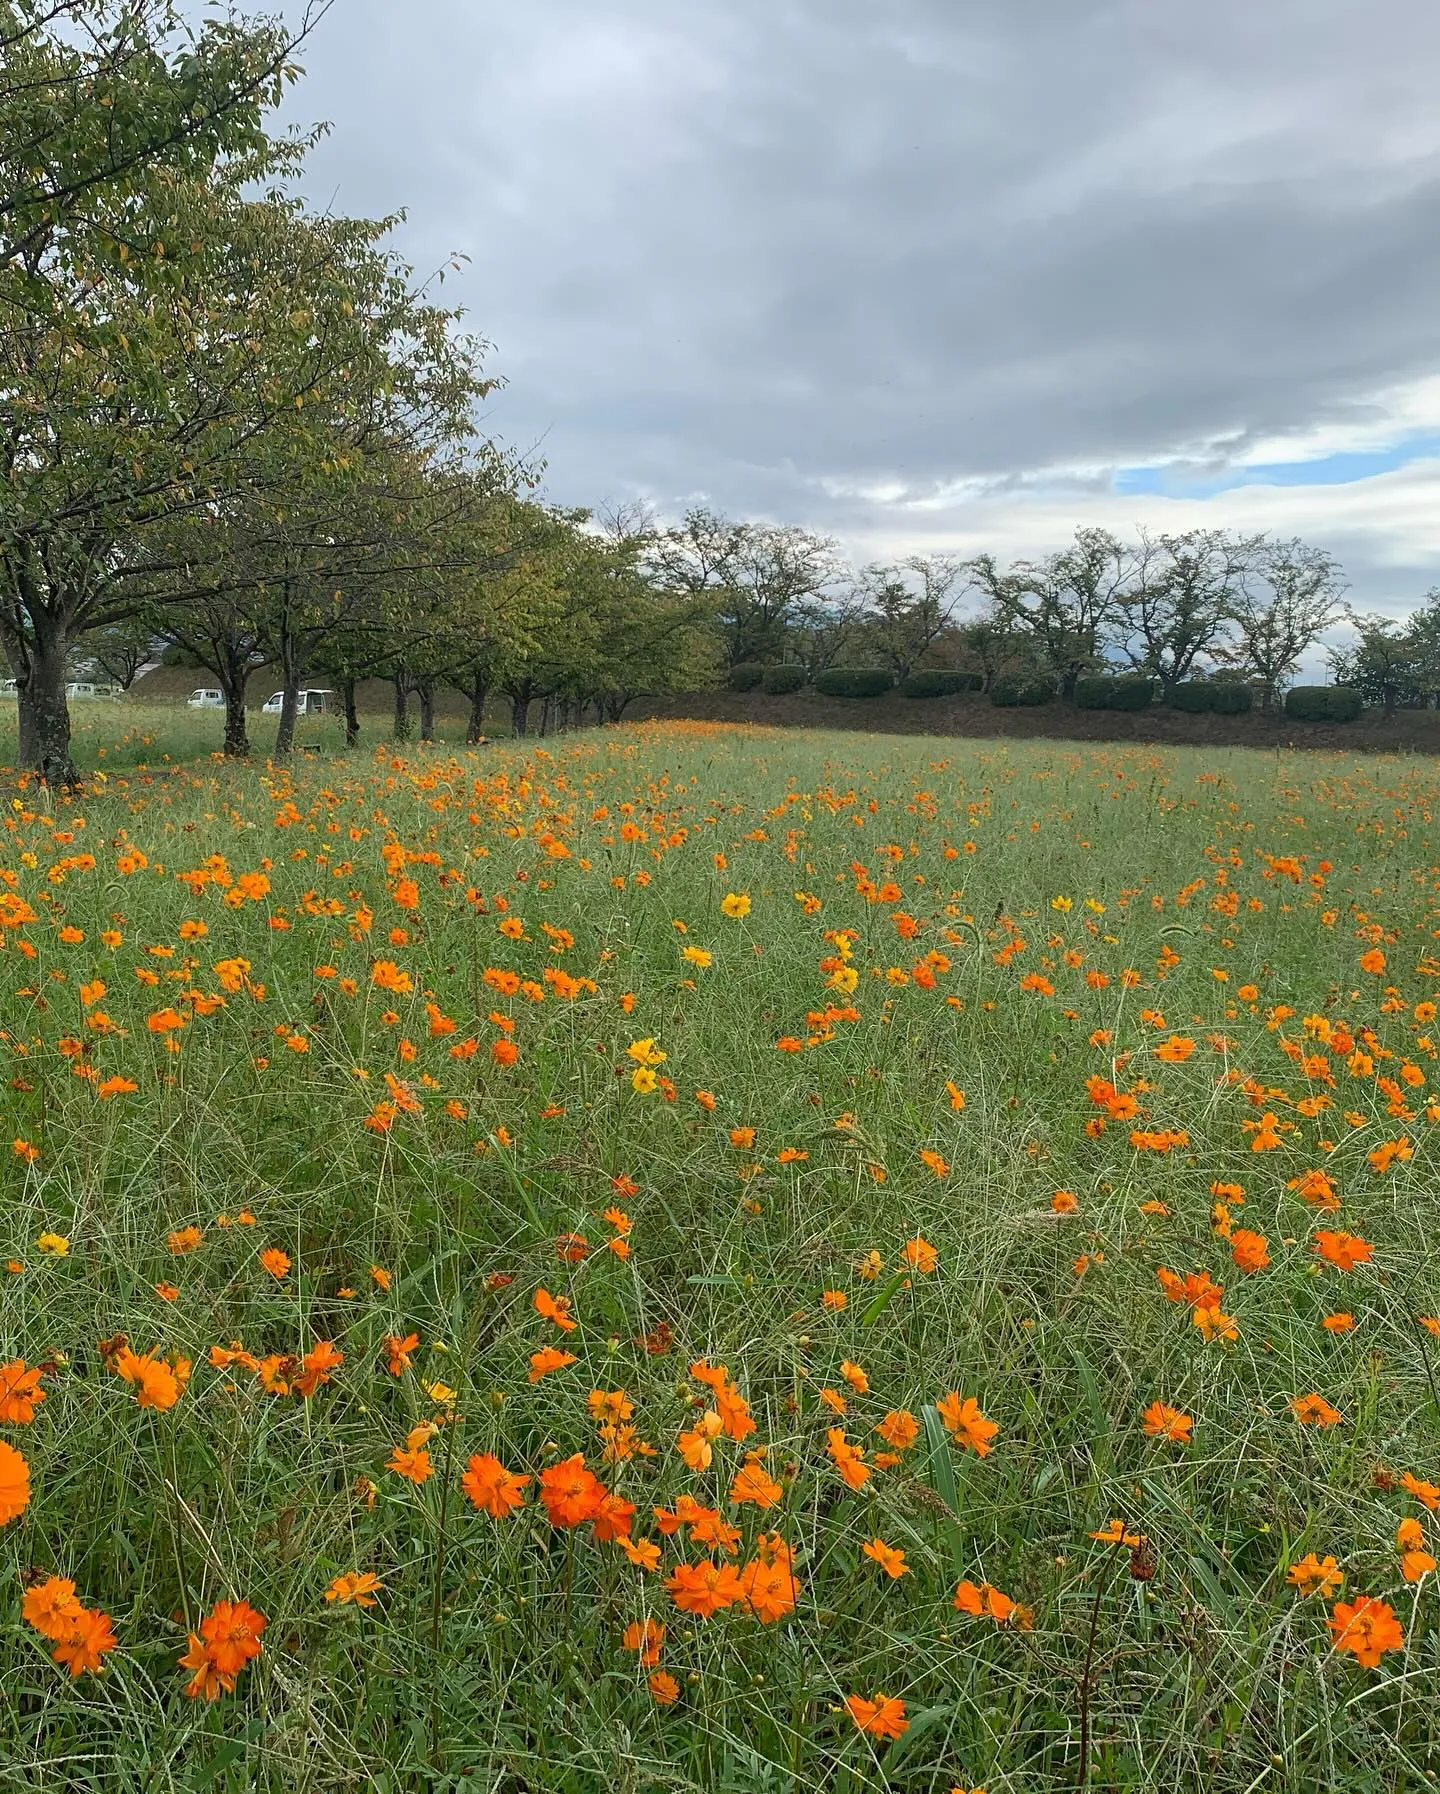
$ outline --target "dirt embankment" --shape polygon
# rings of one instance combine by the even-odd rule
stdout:
[[[748,722],[767,725],[958,737],[1108,741],[1197,746],[1215,745],[1440,754],[1440,711],[1369,712],[1353,724],[1314,724],[1256,711],[1237,717],[1186,714],[1156,705],[1136,714],[1081,710],[1061,701],[1037,708],[996,708],[982,694],[966,693],[943,699],[909,700],[896,691],[871,700],[829,699],[809,689],[779,697],[721,689],[633,703],[626,713],[626,722],[658,718]],[[210,675],[192,669],[160,668],[136,682],[131,693],[139,701],[183,702],[193,688],[212,684]],[[369,679],[357,688],[358,707],[367,717],[388,716],[394,704],[389,682]],[[264,665],[250,675],[247,698],[256,708],[277,689],[276,669]],[[436,715],[452,719],[468,714],[467,700],[453,689],[436,689]],[[487,706],[486,725],[494,735],[508,733],[509,705],[497,695]],[[539,724],[539,705],[534,705],[531,724]]]
[[[1112,741],[1181,746],[1229,745],[1280,749],[1299,748],[1440,754],[1440,711],[1404,711],[1388,719],[1377,709],[1351,724],[1319,724],[1297,721],[1280,712],[1224,716],[1187,714],[1157,705],[1135,714],[1082,710],[1062,701],[1034,708],[999,708],[981,694],[966,693],[945,699],[909,700],[896,691],[868,701],[826,698],[810,690],[782,696],[720,690],[633,704],[625,719],[678,718],[748,722],[766,725],[962,737]]]

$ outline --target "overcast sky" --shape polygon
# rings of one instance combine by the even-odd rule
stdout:
[[[646,497],[670,515],[695,502],[831,532],[860,560],[946,547],[1020,555],[1059,547],[1075,525],[1266,528],[1323,543],[1342,558],[1363,607],[1405,612],[1440,575],[1440,9],[1430,0],[540,0],[340,0],[302,57],[309,72],[288,113],[333,123],[305,183],[311,202],[365,214],[408,208],[400,245],[426,270],[457,250],[471,259],[451,284],[508,383],[489,410],[495,433],[546,458],[548,494],[567,504]]]

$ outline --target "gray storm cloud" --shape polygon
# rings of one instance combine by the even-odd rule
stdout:
[[[666,0],[541,0],[522,10],[463,0],[342,0],[308,49],[292,116],[334,121],[307,180],[312,201],[369,213],[408,207],[402,246],[424,268],[456,249],[471,259],[452,285],[510,383],[491,412],[496,431],[546,457],[550,492],[569,503],[644,493],[672,512],[694,497],[835,532],[860,551],[986,538],[1002,550],[1049,546],[1074,521],[1174,523],[1314,519],[1377,596],[1440,578],[1433,471],[1297,493],[1254,487],[1199,503],[1116,495],[1112,469],[1178,459],[1222,469],[1260,442],[1373,423],[1389,395],[1427,377],[1440,363],[1440,113],[1440,11],[1417,0],[1213,0],[1205,6],[1138,0],[1008,0],[1001,8],[950,0],[732,0],[709,8]]]

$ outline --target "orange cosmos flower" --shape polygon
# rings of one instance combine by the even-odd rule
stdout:
[[[877,1693],[872,1699],[854,1694],[845,1696],[845,1705],[854,1723],[862,1732],[877,1737],[893,1740],[899,1739],[908,1728],[905,1705],[900,1699]]]
[[[920,1159],[937,1178],[943,1178],[948,1176],[951,1168],[948,1162],[937,1152],[927,1149],[922,1149],[919,1154]]]
[[[1347,1332],[1353,1329],[1356,1324],[1354,1315],[1347,1312],[1336,1312],[1323,1317],[1322,1325],[1325,1329],[1335,1334]]]
[[[542,1317],[550,1320],[564,1331],[574,1331],[577,1324],[570,1314],[571,1303],[568,1297],[553,1297],[543,1286],[535,1292],[532,1301],[534,1311]]]
[[[43,1367],[30,1368],[21,1360],[15,1360],[0,1366],[0,1422],[11,1424],[29,1424],[36,1408],[47,1398],[41,1384]]]
[[[626,1536],[622,1535],[616,1538],[615,1542],[633,1565],[647,1572],[653,1572],[660,1566],[660,1548],[653,1540],[645,1539],[635,1542]]]
[[[0,1527],[7,1525],[30,1506],[30,1468],[20,1452],[0,1438]]]
[[[291,1268],[291,1260],[284,1251],[276,1247],[268,1247],[259,1254],[259,1260],[264,1269],[278,1281],[283,1279]]]
[[[188,1382],[191,1368],[190,1360],[178,1356],[171,1364],[160,1358],[155,1350],[139,1356],[126,1344],[110,1359],[111,1367],[119,1376],[136,1388],[136,1404],[142,1408],[164,1411],[174,1408]]]
[[[1312,1552],[1294,1564],[1287,1573],[1287,1582],[1304,1596],[1317,1595],[1326,1600],[1340,1588],[1344,1580],[1344,1575],[1333,1555],[1320,1559]]]
[[[993,1448],[990,1442],[998,1434],[999,1426],[985,1417],[974,1397],[961,1398],[957,1392],[950,1392],[935,1402],[936,1410],[956,1441],[983,1458],[989,1454]]]
[[[1404,1648],[1404,1631],[1388,1603],[1361,1595],[1352,1603],[1336,1603],[1328,1623],[1334,1637],[1334,1647],[1337,1652],[1346,1651],[1353,1653],[1361,1665],[1371,1668],[1378,1667],[1384,1653]]]
[[[936,1269],[938,1262],[938,1253],[935,1247],[918,1235],[905,1243],[902,1255],[906,1264],[922,1274],[930,1274]]]
[[[745,1126],[730,1129],[729,1139],[732,1146],[738,1149],[747,1150],[754,1147],[756,1135],[755,1127]]]
[[[827,1430],[827,1453],[835,1464],[843,1480],[853,1489],[861,1487],[871,1476],[871,1468],[863,1462],[864,1450],[848,1442],[842,1428],[832,1428]]]
[[[599,1512],[607,1492],[597,1478],[585,1467],[583,1455],[577,1452],[564,1462],[549,1467],[541,1473],[539,1493],[552,1525],[565,1528],[575,1527],[594,1519]]]
[[[1146,1436],[1164,1438],[1178,1444],[1189,1444],[1194,1423],[1193,1418],[1157,1400],[1144,1411],[1142,1418],[1143,1430]]]
[[[831,1289],[822,1293],[822,1306],[829,1310],[837,1312],[843,1311],[848,1305],[848,1296],[844,1291]]]
[[[82,1607],[67,1633],[57,1644],[52,1654],[53,1661],[66,1666],[72,1679],[87,1671],[93,1673],[101,1669],[104,1656],[116,1648],[117,1642],[109,1615]]]
[[[639,1652],[640,1665],[649,1668],[659,1664],[666,1628],[648,1616],[644,1621],[632,1621],[625,1629],[622,1640],[623,1649]]]
[[[1323,1258],[1343,1271],[1350,1271],[1358,1264],[1367,1262],[1373,1257],[1373,1246],[1362,1238],[1349,1233],[1321,1230],[1314,1235],[1313,1249]]]
[[[716,1612],[740,1602],[743,1597],[738,1571],[731,1564],[717,1564],[709,1559],[676,1565],[665,1585],[678,1609],[705,1618],[712,1617]]]
[[[26,1591],[22,1599],[21,1610],[23,1619],[43,1636],[53,1642],[62,1640],[71,1634],[76,1622],[85,1611],[76,1595],[74,1581],[52,1575]]]
[[[377,1605],[377,1594],[385,1589],[383,1583],[375,1574],[357,1572],[338,1575],[325,1591],[324,1599],[329,1603],[340,1605],[354,1604],[369,1609]]]
[[[413,1447],[395,1447],[387,1461],[386,1467],[419,1487],[435,1472],[428,1451],[424,1446]]]
[[[189,1697],[216,1701],[222,1692],[233,1692],[238,1675],[261,1650],[260,1637],[269,1622],[246,1601],[234,1602],[221,1599],[201,1622],[199,1638],[191,1633],[188,1652],[179,1659],[180,1666],[196,1672],[185,1690]]]
[[[1232,1257],[1237,1266],[1245,1273],[1251,1274],[1269,1265],[1268,1241],[1264,1235],[1241,1227],[1230,1234]]]
[[[552,1348],[544,1348],[530,1355],[528,1381],[534,1384],[551,1372],[577,1362],[575,1355]]]
[[[892,1580],[897,1580],[910,1572],[903,1550],[892,1547],[878,1537],[862,1544],[862,1553],[880,1566]]]
[[[1340,1424],[1344,1416],[1316,1392],[1291,1399],[1289,1406],[1296,1417],[1302,1423],[1327,1428]]]
[[[1401,1554],[1401,1572],[1405,1581],[1411,1583],[1417,1582],[1437,1569],[1437,1560],[1426,1548],[1425,1534],[1420,1522],[1410,1516],[1399,1521],[1396,1534],[1396,1545]]]
[[[1440,1511],[1440,1486],[1418,1478],[1408,1471],[1400,1477],[1401,1486],[1431,1512]]]
[[[783,1497],[783,1488],[764,1469],[758,1455],[752,1453],[733,1477],[728,1498],[732,1505],[752,1504],[763,1510],[775,1506]]]
[[[1075,1212],[1078,1207],[1078,1199],[1073,1192],[1066,1190],[1059,1190],[1054,1193],[1050,1200],[1050,1209],[1057,1214],[1067,1214]]]
[[[739,1574],[743,1604],[761,1624],[772,1624],[795,1610],[801,1588],[791,1569],[790,1556],[778,1534],[762,1535],[756,1544],[762,1555],[749,1563]]]
[[[900,1451],[906,1451],[914,1445],[919,1436],[919,1423],[908,1410],[891,1410],[873,1429],[891,1446]]]

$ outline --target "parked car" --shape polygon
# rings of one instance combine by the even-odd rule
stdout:
[[[298,692],[297,716],[326,715],[332,707],[334,692],[326,688],[306,688]],[[262,714],[279,715],[283,707],[283,692],[275,692],[262,706]]]
[[[187,708],[211,709],[224,708],[224,698],[221,690],[210,688],[198,688],[192,692],[187,700]]]

